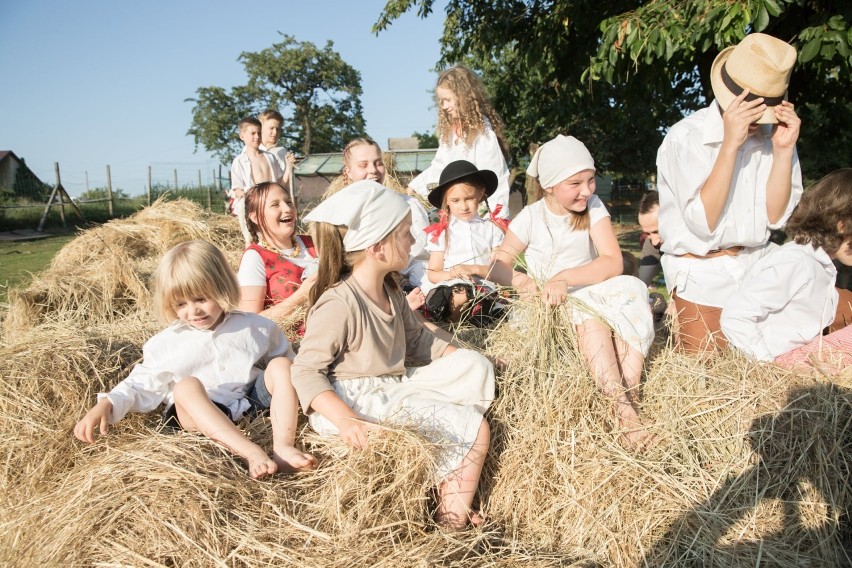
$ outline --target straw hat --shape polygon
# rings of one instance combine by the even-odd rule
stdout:
[[[447,165],[442,172],[439,181],[439,185],[432,189],[428,195],[428,201],[435,207],[439,209],[442,207],[444,195],[451,185],[457,182],[467,179],[477,180],[485,189],[485,197],[490,197],[496,190],[498,183],[497,175],[491,170],[480,170],[471,162],[464,160],[457,160]]]
[[[762,124],[769,123],[777,123],[773,107],[778,105],[785,99],[792,69],[797,57],[797,52],[790,44],[769,35],[758,33],[748,34],[738,45],[723,49],[716,58],[711,68],[711,84],[716,99],[723,110],[747,87],[750,92],[746,100],[763,97],[767,108],[764,114],[757,122]]]

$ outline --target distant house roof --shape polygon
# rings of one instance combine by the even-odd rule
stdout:
[[[302,177],[331,177],[339,175],[343,169],[343,153],[318,153],[309,155],[302,160],[295,168],[296,175]],[[385,152],[393,155],[395,169],[398,173],[410,175],[420,173],[430,165],[438,149],[421,149],[419,150],[404,150]]]
[[[10,155],[16,159],[20,163],[20,159],[10,150],[0,150],[0,162],[2,162],[6,157]]]

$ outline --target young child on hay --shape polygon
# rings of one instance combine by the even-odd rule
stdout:
[[[430,166],[409,183],[409,192],[427,196],[430,185],[439,181],[440,174],[449,163],[458,160],[467,160],[481,169],[494,171],[498,178],[498,187],[488,199],[489,208],[501,219],[509,220],[509,172],[507,164],[508,148],[503,133],[503,123],[486,96],[484,87],[475,73],[463,66],[456,66],[442,72],[437,81],[435,92],[438,104],[438,117],[437,132],[440,142],[438,150]]]
[[[239,310],[260,314],[276,321],[288,315],[307,303],[308,293],[315,280],[316,258],[317,254],[311,236],[295,234],[299,216],[289,194],[283,186],[275,182],[266,182],[250,187],[245,195],[246,220],[252,243],[244,251],[237,275],[240,288]]]
[[[259,149],[273,154],[279,161],[284,173],[281,183],[287,190],[289,188],[290,178],[290,174],[296,163],[296,156],[285,148],[277,145],[279,144],[284,118],[277,110],[270,109],[259,113],[258,118],[261,124],[261,142]]]
[[[770,231],[785,224],[803,191],[800,164],[795,150],[801,124],[792,104],[785,100],[790,74],[796,59],[796,50],[786,42],[764,34],[754,33],[747,36],[737,45],[723,50],[714,61],[711,71],[712,88],[716,99],[707,107],[685,118],[670,129],[659,149],[657,159],[660,200],[660,229],[663,240],[661,260],[667,285],[676,305],[679,323],[678,343],[686,352],[699,353],[715,346],[725,348],[726,342],[720,330],[719,319],[723,303],[735,293],[747,269],[768,252]]]
[[[503,227],[492,220],[483,219],[478,212],[479,206],[496,191],[498,180],[496,174],[489,170],[480,170],[473,164],[465,160],[450,162],[441,174],[439,185],[429,192],[428,201],[439,210],[440,221],[427,228],[428,242],[426,247],[430,254],[427,274],[420,287],[427,296],[426,303],[433,320],[443,322],[458,322],[463,318],[474,323],[490,323],[502,313],[501,305],[496,301],[496,285],[488,281],[491,263],[504,235]]]
[[[261,122],[252,117],[246,117],[239,121],[238,126],[240,139],[244,144],[243,151],[233,159],[231,170],[231,188],[229,195],[233,200],[232,211],[238,218],[246,246],[251,245],[251,236],[246,225],[244,195],[246,190],[256,184],[268,181],[284,183],[285,173],[281,163],[275,155],[260,149],[261,139]]]
[[[406,267],[412,242],[410,208],[403,197],[373,181],[364,180],[350,185],[320,204],[305,219],[314,222],[320,257],[318,280],[311,293],[312,307],[308,315],[307,329],[293,366],[293,383],[312,427],[321,435],[339,435],[344,442],[356,448],[366,448],[374,421],[414,427],[441,448],[437,457],[438,499],[437,522],[452,528],[464,528],[469,523],[482,524],[482,515],[470,511],[489,444],[489,427],[483,416],[494,397],[494,376],[492,364],[479,353],[454,347],[423,328],[407,305],[392,273]],[[405,369],[405,359],[434,361],[425,367]]]
[[[852,169],[846,168],[828,174],[806,192],[786,225],[786,231],[792,241],[773,249],[750,268],[738,290],[723,306],[720,321],[722,329],[731,345],[758,360],[775,361],[787,367],[806,362],[812,355],[817,359],[832,352],[841,355],[841,368],[852,364],[852,326],[823,337],[821,332],[838,317],[838,292],[835,287],[836,271],[833,260],[852,266]],[[811,342],[815,343],[805,348],[800,347]]]
[[[616,419],[626,447],[641,448],[654,440],[639,415],[638,392],[645,357],[654,338],[654,326],[648,303],[648,289],[639,278],[622,275],[623,265],[621,252],[606,207],[595,194],[595,168],[593,159],[583,143],[575,138],[560,135],[541,146],[534,155],[526,172],[544,191],[544,198],[524,208],[512,222],[496,257],[491,278],[500,284],[513,286],[526,295],[539,294],[550,305],[562,304],[570,297],[579,348],[602,392],[612,399]],[[513,273],[512,266],[524,254],[528,274]]]
[[[233,310],[239,298],[238,283],[221,251],[211,244],[201,241],[192,241],[178,244],[163,257],[155,274],[155,308],[158,319],[169,326],[147,341],[143,348],[144,359],[111,392],[98,394],[98,402],[75,426],[74,435],[83,442],[94,443],[94,430],[99,427],[102,435],[130,411],[149,412],[165,401],[164,425],[199,432],[226,447],[246,461],[251,478],[259,478],[280,471],[295,471],[313,468],[316,462],[312,455],[301,452],[293,446],[297,424],[298,402],[290,380],[292,349],[280,329],[271,321],[256,315]],[[270,408],[273,436],[273,453],[271,459],[264,450],[245,436],[233,423],[250,410]],[[262,359],[268,361],[265,372],[256,367]]]

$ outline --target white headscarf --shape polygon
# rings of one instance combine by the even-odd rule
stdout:
[[[361,180],[350,185],[323,201],[304,218],[307,222],[322,222],[345,226],[349,229],[343,239],[344,250],[348,252],[359,251],[379,242],[394,230],[410,211],[409,206],[403,196],[372,180]]]
[[[586,146],[573,136],[558,136],[542,145],[535,153],[526,171],[528,175],[538,178],[542,188],[550,188],[583,170],[595,170],[594,161]]]

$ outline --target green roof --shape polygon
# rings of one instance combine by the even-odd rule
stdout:
[[[313,177],[317,176],[330,177],[339,175],[343,169],[343,153],[320,153],[309,155],[296,165],[295,174],[301,177]],[[416,174],[421,172],[429,166],[434,158],[437,151],[436,149],[425,149],[421,150],[410,150],[390,152],[394,159],[396,172],[404,174]]]

